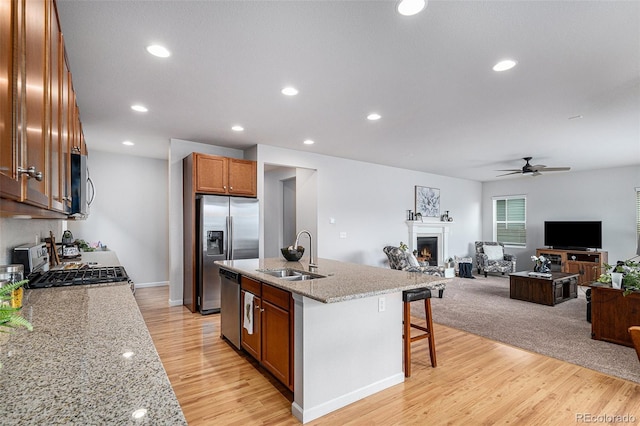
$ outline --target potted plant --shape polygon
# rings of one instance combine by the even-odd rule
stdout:
[[[606,283],[614,285],[616,280],[620,275],[616,276],[616,274],[621,274],[621,286],[624,290],[623,296],[626,296],[636,291],[640,291],[640,263],[629,260],[622,262],[620,261],[614,266],[604,263],[605,273],[601,274],[597,281],[602,283]]]
[[[27,328],[30,332],[33,328],[32,325],[26,319],[19,315],[20,307],[16,306],[14,298],[15,296],[14,291],[22,288],[22,286],[28,283],[28,279],[12,283],[0,287],[0,333],[8,333],[12,332],[14,328],[23,327]],[[0,368],[2,368],[2,364],[0,362]]]

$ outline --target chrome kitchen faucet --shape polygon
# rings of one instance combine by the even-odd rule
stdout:
[[[297,248],[300,236],[305,233],[309,236],[310,243],[309,252],[310,257],[309,264],[309,268],[310,270],[319,268],[318,267],[316,263],[316,260],[313,255],[313,249],[312,236],[310,232],[306,230],[302,230],[297,234],[295,242],[293,246],[293,247]]]

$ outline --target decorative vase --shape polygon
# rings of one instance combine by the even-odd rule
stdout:
[[[616,272],[612,272],[611,275],[611,279],[612,287],[616,289],[621,289],[623,276],[623,273]]]

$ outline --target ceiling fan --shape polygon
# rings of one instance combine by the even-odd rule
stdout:
[[[530,165],[529,161],[533,158],[531,157],[522,157],[527,163],[520,169],[514,169],[496,170],[501,171],[510,172],[497,176],[497,177],[515,174],[530,174],[533,176],[538,176],[545,172],[566,171],[570,170],[570,167],[548,167],[544,165]]]

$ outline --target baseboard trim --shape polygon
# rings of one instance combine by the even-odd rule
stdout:
[[[304,424],[348,405],[356,401],[360,400],[390,387],[404,382],[404,373],[398,373],[382,380],[340,396],[331,400],[310,408],[306,408],[301,407],[294,401],[292,404],[292,414]]]
[[[144,288],[153,287],[168,286],[170,282],[166,281],[162,281],[164,282],[159,282],[139,283],[134,283],[136,289],[137,288]]]
[[[175,300],[171,300],[170,298],[169,302],[169,306],[173,307],[178,306],[182,306],[183,304],[183,300],[181,299]]]

